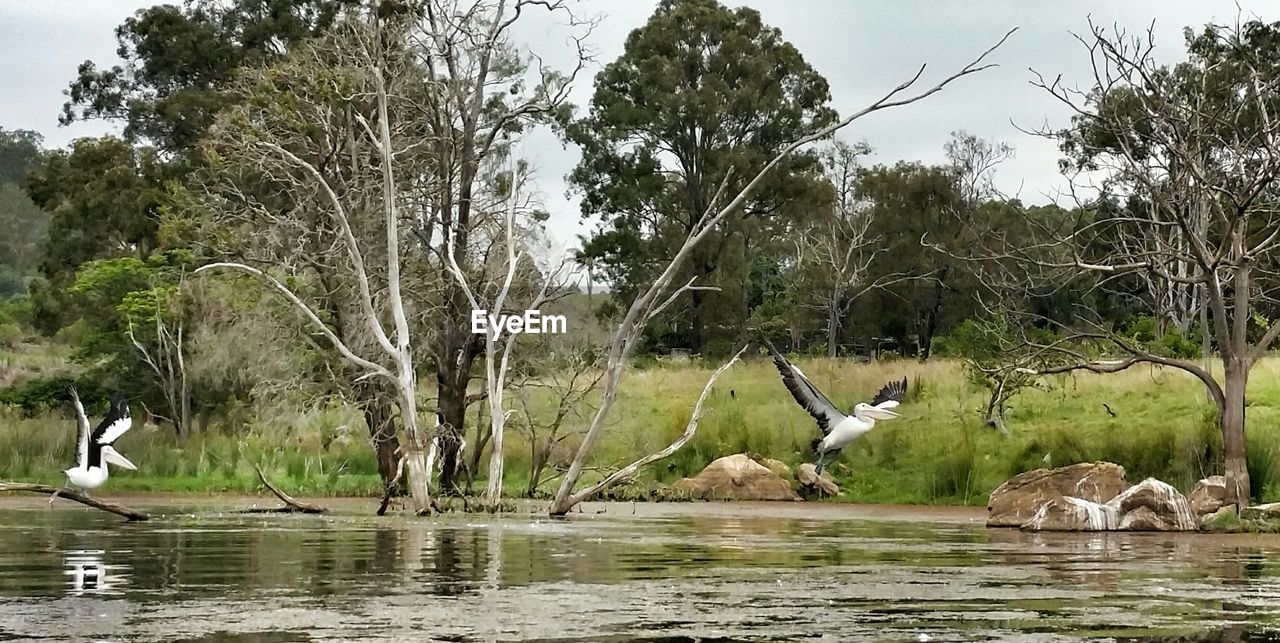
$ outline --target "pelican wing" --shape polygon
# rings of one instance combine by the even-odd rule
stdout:
[[[82,404],[74,387],[69,390],[77,416],[77,439],[75,457],[75,468],[82,468],[87,467],[90,436],[90,427]]]
[[[108,414],[93,431],[91,437],[94,443],[98,445],[111,445],[132,427],[131,417],[127,403],[122,396],[116,395],[112,400]]]
[[[886,384],[876,395],[871,402],[871,405],[883,409],[891,409],[897,407],[901,402],[907,388],[907,380],[905,376],[901,381],[892,381]]]
[[[782,377],[784,384],[798,404],[808,412],[816,421],[824,436],[846,416],[840,412],[830,400],[809,381],[802,371],[778,352],[770,342],[765,342],[772,354],[774,363]]]

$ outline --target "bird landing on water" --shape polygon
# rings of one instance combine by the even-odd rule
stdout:
[[[842,449],[873,428],[877,420],[887,420],[900,417],[894,409],[900,405],[907,388],[907,378],[887,383],[869,403],[864,402],[856,404],[851,415],[844,414],[819,390],[808,379],[801,370],[784,357],[767,339],[766,344],[772,354],[774,363],[782,377],[784,384],[798,404],[814,418],[824,436],[813,443],[816,456],[815,473],[821,475],[828,461],[835,458]]]

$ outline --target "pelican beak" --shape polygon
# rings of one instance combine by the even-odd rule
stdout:
[[[136,466],[112,447],[108,445],[102,448],[102,456],[105,461],[112,464],[128,470],[137,470]]]
[[[864,412],[864,415],[868,416],[873,419],[880,420],[888,420],[900,417],[900,414],[894,411],[875,407],[872,407]]]

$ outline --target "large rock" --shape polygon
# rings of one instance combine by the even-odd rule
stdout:
[[[1241,517],[1245,519],[1280,519],[1280,502],[1275,502],[1266,504],[1245,507],[1241,513]]]
[[[1227,481],[1225,476],[1215,475],[1198,481],[1187,496],[1193,511],[1197,515],[1202,515],[1214,513],[1227,503]]]
[[[745,454],[737,454],[716,459],[695,477],[682,479],[675,484],[675,488],[688,491],[693,497],[710,500],[800,500],[799,496],[793,491],[789,482],[767,467],[753,460]]]
[[[809,497],[825,497],[839,495],[840,489],[831,478],[828,472],[824,471],[820,477],[816,472],[816,466],[811,463],[804,463],[797,468],[797,478],[801,488],[802,495]]]
[[[1060,496],[1049,500],[1038,507],[1035,513],[1021,528],[1029,530],[1065,531],[1106,531],[1115,530],[1119,524],[1119,517],[1115,508],[1104,504],[1069,496]]]
[[[1154,478],[1149,478],[1131,487],[1107,502],[1108,506],[1113,507],[1121,517],[1119,525],[1120,530],[1161,531],[1191,531],[1197,529],[1199,522],[1187,498],[1170,485]]]
[[[1052,500],[1069,497],[1100,504],[1105,503],[1125,489],[1124,469],[1117,464],[1105,462],[1083,463],[1053,469],[1040,469],[1020,474],[1008,480],[993,491],[989,498],[987,527],[1021,527],[1034,517],[1040,508]]]

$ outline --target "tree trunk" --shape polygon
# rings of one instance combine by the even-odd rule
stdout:
[[[1243,509],[1248,503],[1250,492],[1250,482],[1246,456],[1245,410],[1246,406],[1245,391],[1247,383],[1248,368],[1236,357],[1224,359],[1225,371],[1225,402],[1221,417],[1221,428],[1223,440],[1225,467],[1225,475],[1228,481],[1228,489],[1229,499],[1234,501],[1238,510]]]
[[[922,362],[926,360],[931,356],[932,340],[936,333],[938,328],[946,281],[950,267],[941,269],[934,291],[934,299],[926,316],[923,331],[920,335],[919,348],[919,357]]]
[[[366,382],[357,384],[354,391],[366,422],[377,463],[380,478],[384,487],[392,483],[396,475],[400,453],[400,445],[394,421],[394,402],[390,397],[371,383]],[[400,491],[404,491],[404,483],[400,482]]]
[[[466,387],[449,386],[441,382],[438,391],[439,411],[442,418],[438,436],[438,446],[441,460],[440,493],[453,493],[458,487],[456,476],[459,466],[459,452],[462,441],[462,432],[465,428],[466,396]]]
[[[707,294],[705,291],[696,290],[690,293],[692,309],[689,318],[691,325],[689,336],[689,349],[692,354],[702,354],[706,341],[702,316]]]
[[[191,392],[184,372],[180,388],[179,431],[183,436],[189,436],[191,433],[192,420],[191,401]]]
[[[551,449],[551,444],[547,444],[544,448],[536,439],[532,440],[530,472],[528,484],[525,495],[529,498],[535,497],[540,479],[550,455]]]
[[[833,300],[828,309],[827,346],[827,356],[834,359],[837,355],[837,345],[839,329],[839,308],[837,300]]]
[[[409,490],[410,496],[414,501],[414,511],[421,515],[430,513],[429,479],[430,473],[426,465],[426,456],[423,449],[414,447],[405,450],[405,464],[408,475],[407,485]]]
[[[742,244],[741,249],[742,253],[743,269],[741,276],[741,292],[739,329],[737,341],[732,349],[735,353],[748,343],[750,330],[752,282],[752,256],[750,250],[750,239],[744,230],[742,236]]]

